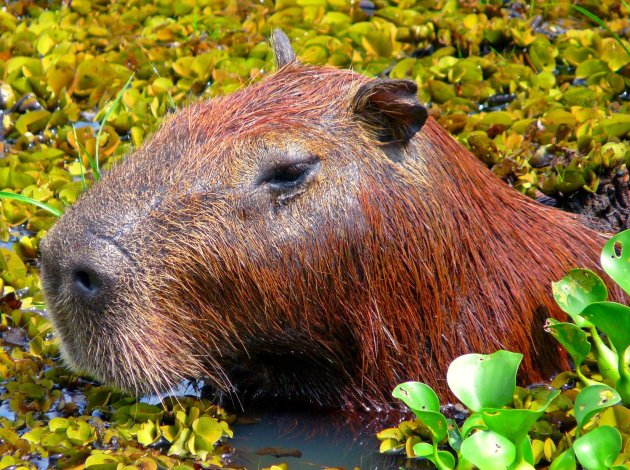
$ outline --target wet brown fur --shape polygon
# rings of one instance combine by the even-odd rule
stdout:
[[[551,284],[575,266],[597,269],[598,254],[607,238],[583,226],[579,218],[535,203],[506,186],[430,118],[410,142],[384,144],[376,139],[379,131],[354,114],[353,95],[370,80],[352,72],[290,64],[265,80],[227,97],[194,105],[170,116],[150,141],[111,172],[69,211],[47,237],[44,256],[44,283],[54,322],[70,365],[134,392],[166,389],[184,377],[206,377],[217,390],[236,401],[263,398],[347,408],[384,406],[396,384],[408,380],[426,381],[444,395],[446,368],[454,357],[469,352],[488,353],[500,348],[523,352],[522,378],[529,382],[547,378],[564,364],[555,341],[541,330],[545,316],[561,316],[551,296]],[[58,254],[68,252],[92,260],[117,282],[106,305],[86,306],[73,302],[59,279],[70,262]],[[256,183],[262,168],[295,152],[316,155],[322,164],[317,177],[298,195],[283,201]]]

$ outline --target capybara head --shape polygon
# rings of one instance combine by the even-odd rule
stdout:
[[[533,204],[500,182],[439,128],[416,99],[416,84],[402,80],[369,79],[350,71],[304,66],[297,63],[284,34],[276,33],[275,49],[280,71],[227,97],[197,103],[169,116],[151,139],[90,189],[49,232],[42,246],[43,287],[67,364],[106,382],[136,393],[167,390],[184,378],[204,378],[222,395],[244,400],[266,398],[330,406],[383,405],[396,382],[418,378],[440,388],[449,359],[466,352],[489,352],[500,347],[522,350],[528,368],[556,361],[553,346],[541,345],[534,311],[553,310],[548,284],[577,263],[590,263],[601,239],[589,231],[581,259],[558,254],[583,228],[570,216]],[[532,241],[536,240],[553,255],[537,253]]]

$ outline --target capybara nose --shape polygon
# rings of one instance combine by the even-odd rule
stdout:
[[[102,237],[88,231],[81,232],[78,236],[70,236],[54,228],[44,240],[41,246],[42,280],[44,291],[53,315],[64,315],[71,305],[74,312],[88,311],[98,313],[105,311],[112,302],[119,287],[119,281],[130,264],[130,260],[115,241],[107,237]]]
[[[105,284],[105,276],[92,268],[83,266],[79,266],[71,269],[71,273],[69,277],[69,281],[72,285],[70,290],[77,299],[89,302],[94,302],[103,293]]]

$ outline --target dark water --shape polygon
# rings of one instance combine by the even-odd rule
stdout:
[[[234,454],[228,458],[228,462],[251,469],[257,469],[284,462],[288,463],[291,470],[309,470],[330,467],[350,469],[358,467],[362,470],[396,470],[401,468],[432,468],[427,465],[419,466],[420,462],[414,462],[413,466],[407,466],[405,457],[379,454],[379,442],[375,436],[375,430],[378,426],[379,419],[366,417],[361,418],[291,412],[292,413],[273,413],[255,416],[245,416],[240,420],[252,418],[257,421],[253,424],[243,424],[235,423],[232,427],[235,437],[229,442],[235,449]],[[257,450],[266,448],[277,448],[289,451],[301,451],[301,457],[276,457],[268,455],[257,455]]]
[[[403,456],[379,454],[379,442],[375,435],[379,430],[396,425],[404,416],[398,413],[394,415],[380,414],[344,414],[340,412],[294,411],[274,411],[257,413],[237,414],[238,420],[230,426],[234,433],[234,437],[226,441],[235,451],[225,457],[225,464],[244,467],[250,470],[257,470],[274,464],[287,463],[290,470],[310,470],[328,467],[351,470],[357,467],[363,470],[387,470],[433,468],[427,461],[409,461]],[[190,383],[184,382],[172,391],[178,396],[200,396],[200,387],[191,388]],[[259,455],[258,452],[265,448],[292,453],[300,452],[301,457],[289,456],[276,457],[272,455]],[[157,405],[163,397],[154,395],[145,397],[140,401]]]

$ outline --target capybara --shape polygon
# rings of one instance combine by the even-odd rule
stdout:
[[[91,188],[52,228],[41,247],[44,291],[66,362],[74,369],[90,373],[101,381],[137,393],[168,390],[184,378],[202,378],[223,397],[240,404],[260,399],[311,406],[369,409],[385,407],[396,384],[412,379],[427,382],[445,396],[445,371],[453,358],[468,352],[489,353],[501,348],[524,353],[523,380],[534,381],[548,377],[564,365],[556,341],[542,330],[545,317],[562,315],[552,299],[551,283],[576,266],[596,269],[605,236],[584,227],[578,217],[537,203],[509,188],[444,131],[417,100],[415,83],[405,80],[371,79],[348,70],[300,65],[282,32],[274,33],[278,72],[227,97],[193,104],[167,117],[153,137]]]

